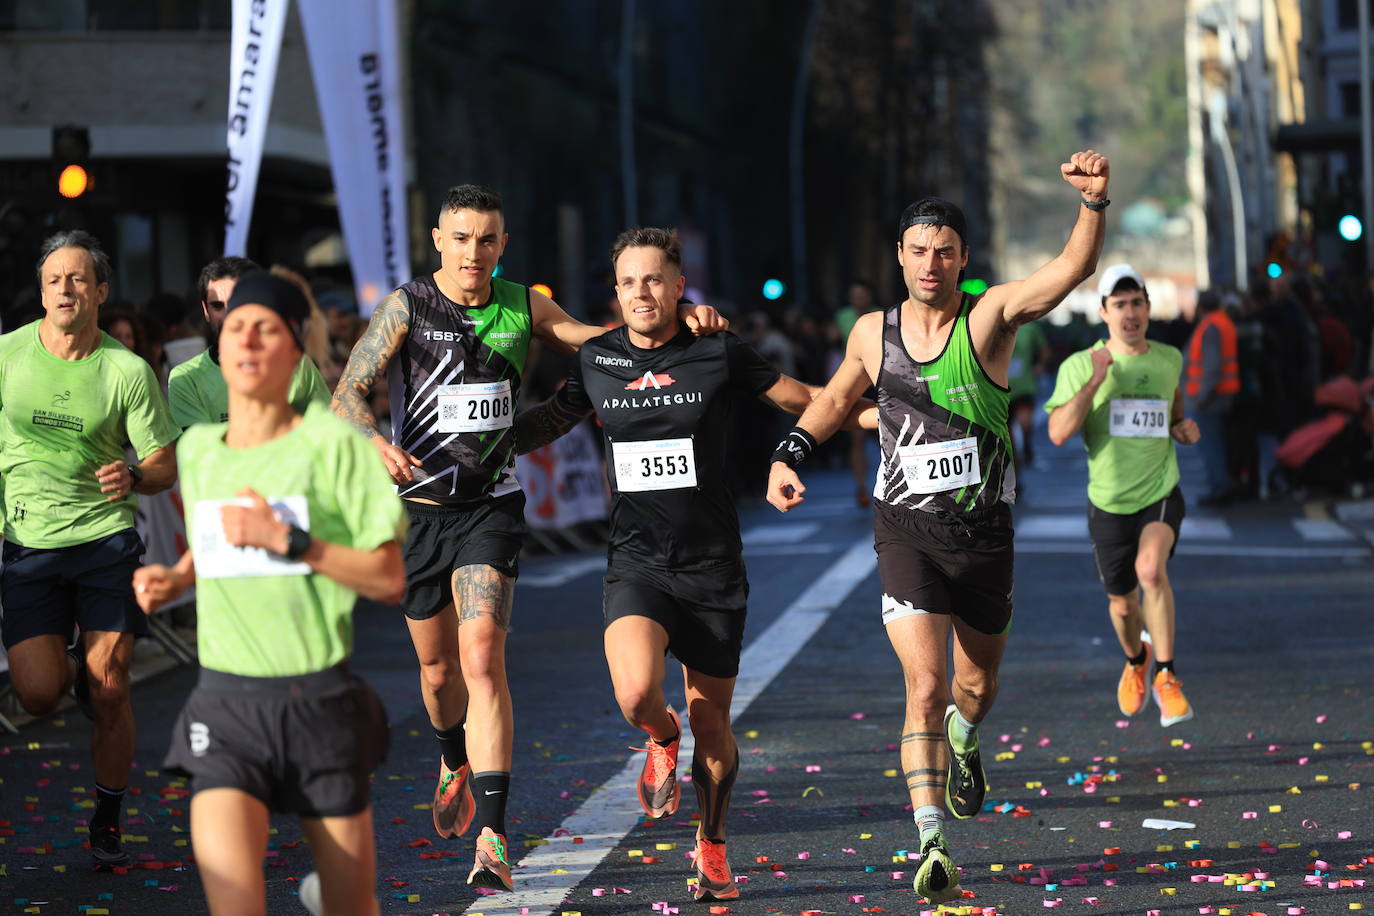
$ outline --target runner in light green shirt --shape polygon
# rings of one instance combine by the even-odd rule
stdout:
[[[1176,545],[1185,511],[1174,444],[1193,444],[1200,438],[1196,422],[1184,418],[1179,386],[1183,358],[1176,348],[1147,339],[1150,305],[1143,277],[1128,264],[1107,267],[1099,282],[1100,314],[1108,329],[1109,339],[1070,356],[1060,367],[1056,388],[1047,405],[1050,441],[1061,446],[1080,429],[1088,454],[1089,529],[1099,576],[1109,597],[1109,615],[1127,660],[1116,692],[1121,713],[1131,717],[1147,705],[1147,674],[1152,651],[1156,662],[1152,690],[1164,727],[1189,719],[1194,715],[1174,671],[1175,602],[1166,567]],[[1148,631],[1151,642],[1143,642],[1142,631]]]
[[[226,422],[228,418],[228,393],[217,357],[217,344],[173,368],[168,382],[168,397],[173,418],[179,427],[186,429],[196,424]],[[308,356],[303,355],[293,371],[288,399],[294,409],[303,415],[311,404],[329,405],[331,394],[319,370]]]
[[[5,539],[32,548],[59,548],[83,544],[134,526],[136,499],[131,493],[111,502],[96,474],[99,468],[124,461],[124,444],[130,442],[141,461],[176,439],[176,429],[151,366],[108,335],[96,329],[92,352],[80,359],[63,358],[49,351],[40,339],[41,319],[0,337],[0,479],[5,509]]]
[[[301,291],[286,280],[260,272],[242,275],[226,308],[220,339],[221,361],[230,399],[228,424],[195,426],[181,437],[182,488],[191,547],[175,567],[143,566],[133,577],[139,604],[149,613],[197,583],[201,676],[177,720],[165,766],[192,776],[192,842],[211,912],[262,910],[266,885],[260,864],[272,811],[299,816],[314,853],[319,877],[302,883],[302,898],[315,912],[377,911],[369,775],[385,756],[390,737],[383,706],[373,690],[346,666],[352,647],[352,611],[357,596],[389,603],[399,602],[406,581],[400,546],[407,525],[402,505],[373,446],[322,406],[312,405],[302,418],[286,399],[291,376],[302,355],[301,334],[309,310]]]
[[[80,229],[56,233],[44,242],[37,272],[44,317],[0,338],[0,499],[5,519],[1,589],[4,601],[0,628],[18,701],[33,716],[47,716],[70,690],[94,725],[91,742],[96,807],[89,820],[89,850],[97,868],[121,867],[131,860],[122,847],[120,819],[135,739],[128,675],[136,636],[148,633],[148,623],[136,605],[130,583],[145,548],[134,526],[135,492],[150,495],[168,489],[176,480],[175,429],[151,366],[99,329],[98,312],[110,292],[111,264],[95,238]],[[125,444],[130,442],[140,461],[132,466],[126,460]],[[80,639],[68,649],[75,629]]]

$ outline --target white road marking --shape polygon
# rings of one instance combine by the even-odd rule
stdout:
[[[1232,530],[1224,519],[1212,517],[1185,517],[1182,523],[1180,534],[1180,541],[1191,539],[1216,540],[1228,540],[1232,538]]]
[[[1251,546],[1235,544],[1191,544],[1185,541],[1179,544],[1177,554],[1200,556],[1226,556],[1264,558],[1368,558],[1372,552],[1369,548],[1353,547],[1307,547]],[[1015,546],[1017,553],[1040,554],[1071,554],[1091,555],[1091,546],[1082,542],[1027,541],[1023,543],[1018,540]]]
[[[548,564],[541,563],[533,572],[529,568],[535,564],[527,564],[518,581],[518,588],[550,588],[559,587],[584,575],[605,570],[607,561],[606,556],[603,554],[595,556],[567,559]]]
[[[643,763],[638,754],[565,819],[547,845],[535,847],[521,859],[515,872],[516,892],[481,897],[464,911],[491,916],[542,916],[560,911],[567,894],[592,872],[642,818],[634,787]],[[743,652],[732,708],[732,720],[742,714],[810,639],[851,591],[875,569],[876,560],[870,535],[854,542],[841,558],[830,566]],[[693,745],[690,734],[684,731],[678,760],[691,761]]]
[[[1017,519],[1013,525],[1018,543],[1022,538],[1035,540],[1072,539],[1087,539],[1089,535],[1086,514],[1079,513],[1072,515],[1054,514],[1030,515]]]
[[[804,522],[806,523],[756,525],[742,532],[742,541],[746,547],[769,544],[794,544],[807,540],[821,528],[820,522]]]
[[[1338,522],[1330,519],[1317,519],[1299,518],[1292,521],[1293,525],[1302,539],[1309,542],[1344,541],[1353,540],[1354,536],[1350,531]]]

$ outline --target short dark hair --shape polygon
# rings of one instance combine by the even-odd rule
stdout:
[[[959,235],[962,250],[967,250],[967,238],[966,221],[963,211],[955,204],[945,199],[934,197],[927,197],[910,204],[903,212],[899,220],[897,241],[900,248],[906,230],[914,225],[928,225],[937,230],[946,225]]]
[[[150,297],[142,309],[145,314],[153,316],[163,325],[164,329],[185,322],[187,315],[187,304],[182,296],[169,292],[159,292]]]
[[[454,212],[465,209],[481,212],[494,212],[503,213],[502,199],[499,193],[485,186],[474,184],[464,184],[449,188],[440,210],[440,216],[445,212]]]
[[[198,279],[198,301],[202,303],[207,302],[208,287],[211,283],[223,279],[230,278],[236,281],[247,273],[262,270],[260,266],[248,258],[237,256],[226,256],[211,261],[201,269]]]
[[[673,264],[681,271],[682,261],[682,246],[675,229],[668,229],[653,227],[637,227],[619,233],[610,250],[611,266],[614,273],[619,256],[629,247],[652,247],[660,249]]]
[[[36,267],[39,288],[42,289],[42,268],[48,258],[55,252],[63,248],[81,248],[91,256],[98,284],[108,284],[112,277],[112,269],[110,260],[95,237],[86,231],[77,229],[60,231],[46,238],[40,248],[40,252]]]

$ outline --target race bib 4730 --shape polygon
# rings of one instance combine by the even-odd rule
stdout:
[[[1109,406],[1109,432],[1111,436],[1134,438],[1163,438],[1169,435],[1168,402],[1162,399],[1122,399],[1112,399]]]

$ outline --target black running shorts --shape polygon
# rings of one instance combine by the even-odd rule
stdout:
[[[58,548],[28,548],[7,540],[3,545],[3,571],[0,575],[0,594],[4,594],[0,631],[6,649],[30,638],[43,635],[57,635],[69,642],[75,626],[84,631],[128,632],[140,637],[149,633],[147,618],[136,603],[132,585],[133,572],[140,566],[145,546],[135,529],[129,528],[84,544]]]
[[[430,619],[452,602],[452,575],[459,567],[484,564],[513,579],[517,578],[519,553],[527,531],[524,515],[525,496],[521,491],[458,508],[443,507],[403,500],[411,523],[403,550],[406,574],[406,586],[402,604],[406,616],[418,620]]]
[[[662,568],[643,563],[611,560],[604,581],[604,625],[626,616],[644,616],[662,625],[669,635],[669,651],[687,668],[712,677],[733,678],[738,674],[746,618],[749,587],[743,561],[732,561],[696,566],[688,570]]]
[[[1011,509],[1005,503],[956,517],[895,507],[881,501],[875,501],[875,550],[882,589],[882,617],[884,625],[914,614],[943,614],[956,616],[977,631],[993,636],[1005,633],[1011,628],[1014,548]]]
[[[1182,522],[1186,513],[1185,503],[1180,489],[1176,486],[1167,496],[1132,514],[1117,514],[1104,511],[1089,503],[1088,512],[1088,525],[1098,572],[1107,594],[1118,596],[1134,594],[1138,584],[1135,565],[1140,536],[1145,527],[1152,522],[1163,522],[1173,529],[1174,541],[1170,548],[1170,559],[1176,549]]]
[[[370,686],[341,665],[298,677],[263,678],[244,677],[203,669],[175,724],[164,768],[191,777],[193,793],[215,788],[234,788],[258,798],[273,812],[313,818],[352,816],[369,806],[371,773],[387,756],[390,730],[382,703]]]

